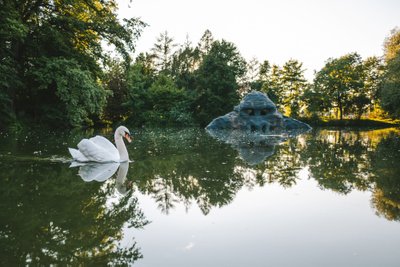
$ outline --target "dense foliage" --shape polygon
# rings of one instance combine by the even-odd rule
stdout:
[[[363,67],[361,57],[355,53],[346,55],[338,59],[330,59],[322,70],[317,73],[314,82],[315,91],[319,92],[323,96],[323,107],[328,111],[336,108],[338,111],[340,119],[343,119],[344,112],[358,112],[359,117],[361,117],[362,111],[357,110],[358,104],[364,105],[368,103],[368,100],[366,96],[366,91],[364,86]]]
[[[101,65],[107,63],[109,57],[103,48],[103,44],[108,44],[114,47],[127,60],[129,52],[134,49],[134,41],[139,35],[144,23],[134,18],[121,22],[117,17],[117,8],[116,1],[87,0],[83,1],[63,0],[50,1],[46,0],[38,0],[32,1],[20,0],[14,1],[6,0],[0,2],[0,69],[2,73],[0,80],[0,106],[1,110],[0,119],[0,124],[8,124],[20,120],[28,120],[34,122],[47,122],[61,126],[76,126],[91,123],[92,116],[99,116],[106,103],[107,91],[100,82],[103,77]]]
[[[256,58],[246,62],[235,45],[225,40],[216,40],[208,29],[196,45],[187,38],[184,44],[177,44],[167,31],[160,34],[151,50],[131,59],[135,41],[146,24],[135,18],[120,20],[117,16],[117,5],[115,0],[66,0],[4,1],[0,2],[0,109],[0,127],[30,122],[45,123],[55,126],[89,126],[95,123],[117,123],[125,121],[137,126],[148,125],[206,125],[214,118],[230,111],[243,95],[252,90],[260,90],[266,92],[284,114],[293,117],[356,119],[380,116],[400,117],[400,32],[396,27],[384,41],[384,56],[362,59],[358,53],[350,53],[337,58],[329,58],[322,69],[316,72],[314,80],[310,82],[305,78],[303,64],[295,59],[291,59],[281,66],[273,64],[266,60],[260,64]],[[106,51],[104,44],[114,47],[120,56],[113,58]]]
[[[212,41],[212,34],[207,30],[203,37],[194,48],[189,41],[172,54],[172,50],[175,46],[173,38],[169,37],[167,31],[161,34],[151,52],[146,54],[140,54],[128,68],[123,68],[123,62],[119,63],[119,67],[114,67],[108,72],[114,77],[108,81],[108,88],[112,89],[115,95],[120,96],[118,92],[126,91],[126,99],[119,99],[118,113],[132,124],[139,126],[144,125],[206,125],[214,118],[231,110],[239,102],[239,80],[246,72],[246,64],[235,45],[224,40],[218,41]],[[112,105],[116,102],[109,101],[107,108],[107,119],[115,119]],[[115,87],[115,84],[121,84],[120,88]],[[114,73],[118,69],[121,73]]]
[[[400,51],[400,29],[396,29],[392,31],[392,35],[386,39],[385,44],[385,57],[387,64],[386,70],[386,74],[383,80],[382,85],[381,97],[382,101],[382,107],[387,111],[394,117],[399,118],[400,116]]]

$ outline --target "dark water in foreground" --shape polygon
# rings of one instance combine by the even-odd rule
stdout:
[[[80,139],[100,133],[111,140],[112,132],[23,132],[15,134],[0,133],[0,266],[42,266],[89,265],[97,266],[126,264],[136,266],[400,266],[400,135],[400,131],[395,129],[371,130],[335,130],[319,129],[276,145],[264,144],[260,147],[246,144],[229,145],[214,139],[201,129],[175,129],[133,130],[134,140],[128,147],[132,163],[122,165],[95,165],[71,168],[67,147],[75,147]]]

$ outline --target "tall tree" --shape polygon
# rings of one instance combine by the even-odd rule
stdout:
[[[127,111],[126,115],[130,123],[138,126],[142,126],[148,120],[144,111],[150,108],[148,103],[150,102],[149,97],[148,91],[154,81],[156,77],[156,71],[153,66],[152,57],[150,54],[145,54],[141,53],[136,59],[134,64],[130,66],[127,72],[127,87],[128,99],[122,104],[127,107]]]
[[[243,78],[240,82],[240,87],[239,92],[240,96],[244,96],[252,90],[260,90],[262,85],[262,81],[261,83],[259,76],[260,72],[260,65],[259,61],[255,58],[250,59],[246,64],[246,73]]]
[[[328,95],[320,89],[321,88],[314,85],[316,84],[310,84],[305,90],[303,94],[302,98],[306,105],[306,110],[308,114],[312,119],[319,120],[319,118],[329,112],[331,108],[331,104],[329,100],[330,96]]]
[[[235,45],[229,42],[222,40],[222,41],[214,41],[208,54],[204,56],[203,60],[199,68],[196,72],[197,81],[196,92],[196,99],[194,105],[195,113],[195,117],[199,123],[203,126],[207,124],[214,118],[232,110],[233,106],[237,104],[239,100],[238,89],[238,80],[245,74],[246,68],[245,61],[241,56]]]
[[[207,29],[203,34],[197,46],[202,56],[207,55],[210,50],[214,41],[214,38],[210,30]]]
[[[172,62],[172,58],[176,45],[173,38],[169,36],[167,31],[161,33],[153,47],[151,51],[152,51],[155,63],[155,66],[158,71],[166,74],[167,73],[169,74],[171,67]]]
[[[270,74],[271,66],[269,61],[267,60],[263,60],[265,61],[261,63],[259,67],[259,79],[263,82],[268,82]]]
[[[381,105],[384,110],[388,112],[391,117],[396,118],[400,118],[400,51],[395,55],[397,56],[387,62],[387,70],[385,75],[383,79],[382,86],[380,94]]]
[[[386,73],[383,79],[380,95],[381,105],[384,110],[388,112],[391,117],[400,118],[400,31],[397,27],[396,29],[392,30],[391,35],[386,39],[384,44],[385,50]]]
[[[391,34],[387,37],[386,37],[383,46],[384,44],[384,53],[385,61],[387,62],[393,59],[397,56],[398,51],[400,51],[400,28],[396,27],[397,28],[392,29]]]
[[[193,48],[191,42],[187,39],[185,43],[181,46],[179,50],[174,53],[172,60],[171,71],[172,77],[173,77],[178,88],[183,88],[190,91],[194,90],[195,84],[194,86],[195,81],[194,72],[198,67],[200,63],[201,58],[200,53],[198,48]]]
[[[104,86],[110,91],[112,95],[108,99],[107,104],[103,112],[103,118],[112,122],[117,123],[122,121],[127,114],[127,107],[123,104],[128,100],[127,73],[127,69],[124,63],[115,59],[110,62],[108,67],[105,72],[103,80]]]
[[[324,67],[318,72],[316,74],[314,81],[314,85],[317,91],[329,97],[323,99],[327,102],[323,105],[333,110],[337,108],[339,120],[343,119],[344,112],[351,112],[354,104],[355,98],[360,95],[364,87],[364,74],[362,60],[360,56],[356,53],[348,54],[336,59],[329,59]]]
[[[378,102],[379,92],[382,80],[385,73],[385,67],[382,59],[374,56],[375,57],[370,57],[364,60],[363,63],[365,75],[364,80],[364,96],[366,99],[366,106],[360,107],[359,112],[359,117],[364,110],[370,112],[374,110],[378,106]]]
[[[262,79],[263,83],[262,88],[261,86],[261,91],[265,92],[269,97],[279,108],[283,107],[283,95],[281,83],[281,74],[282,70],[278,65],[274,64],[271,67],[268,61],[265,61],[261,67],[260,71],[260,78]]]
[[[300,108],[302,107],[301,98],[307,86],[307,82],[304,76],[305,71],[302,67],[302,63],[296,60],[292,59],[285,63],[282,69],[280,78],[281,80],[280,84],[282,88],[281,91],[283,94],[283,103],[287,112],[289,116],[294,117],[299,117]]]

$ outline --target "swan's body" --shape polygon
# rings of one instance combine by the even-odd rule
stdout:
[[[125,137],[130,143],[131,139],[129,130],[125,126],[121,126],[116,129],[114,136],[116,147],[110,141],[105,138],[101,136],[96,136],[92,138],[88,139],[84,139],[80,141],[77,145],[78,149],[69,148],[69,152],[75,161],[84,162],[124,162],[129,161],[129,155],[122,137]]]

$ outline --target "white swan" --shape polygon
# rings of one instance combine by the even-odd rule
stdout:
[[[127,150],[123,138],[124,136],[128,142],[131,142],[131,136],[129,130],[125,126],[121,126],[116,129],[114,136],[116,147],[108,140],[101,136],[96,136],[92,138],[88,139],[84,139],[80,141],[77,145],[78,149],[68,148],[71,155],[75,161],[84,162],[124,162],[129,161],[128,151]]]

